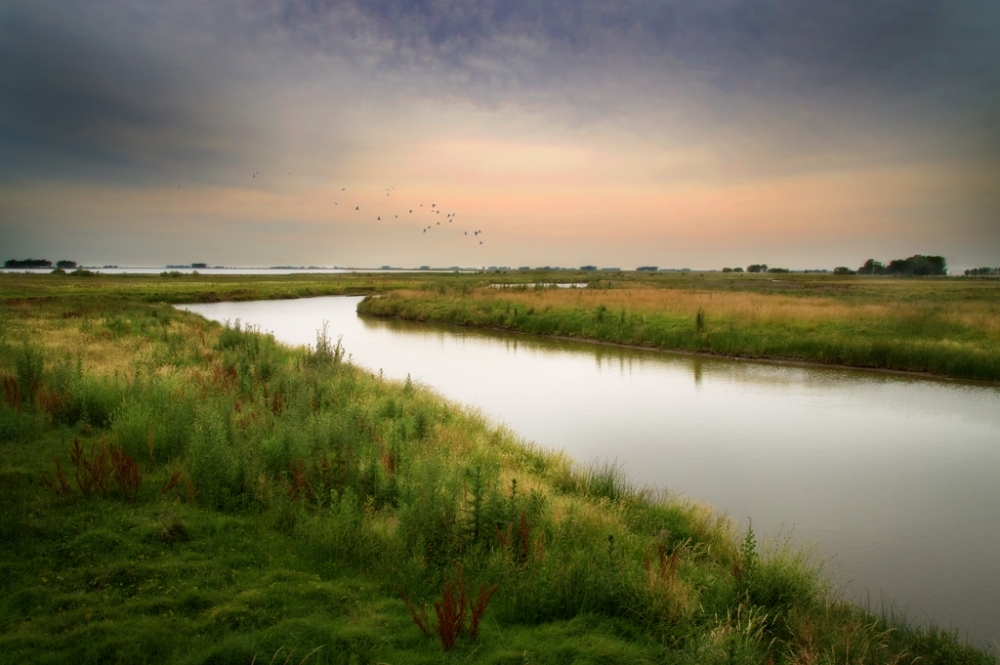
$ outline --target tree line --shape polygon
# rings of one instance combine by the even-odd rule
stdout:
[[[50,260],[42,259],[33,259],[30,258],[22,260],[10,259],[5,261],[4,268],[25,269],[53,268],[53,264]],[[56,268],[63,269],[73,269],[77,267],[77,262],[68,260],[60,260],[55,263]]]
[[[745,272],[752,273],[788,273],[791,271],[786,268],[770,267],[766,264],[750,264],[745,270]],[[740,273],[744,273],[744,268],[740,267],[733,268],[725,267],[722,272],[727,273],[731,272]]]
[[[862,274],[912,276],[933,275],[947,275],[946,261],[944,257],[936,256],[915,255],[905,259],[897,259],[890,261],[887,265],[875,259],[869,259],[860,267],[856,270],[843,266],[836,267],[832,273],[836,275],[845,275]],[[783,268],[771,267],[766,264],[750,264],[745,269],[741,267],[732,268],[728,267],[722,268],[723,273],[789,273],[789,269]],[[1000,274],[996,268],[979,268],[965,271],[965,275],[995,275]],[[826,270],[818,271],[808,271],[804,272],[826,272]]]
[[[890,261],[887,265],[875,259],[869,259],[860,267],[856,271],[842,265],[834,269],[834,274],[839,275],[861,274],[880,275],[913,276],[940,275],[947,275],[946,258],[939,256],[914,255],[906,259],[897,259]]]
[[[947,275],[946,261],[944,257],[936,256],[915,255],[905,259],[897,259],[890,261],[887,266],[874,259],[869,259],[856,271],[858,274],[918,276],[933,275]]]

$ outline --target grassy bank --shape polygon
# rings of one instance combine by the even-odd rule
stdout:
[[[717,275],[702,276],[629,276],[595,279],[584,289],[560,289],[521,285],[508,278],[509,288],[462,285],[429,284],[364,300],[358,311],[370,315],[504,329],[534,334],[570,336],[611,343],[748,358],[779,359],[927,373],[956,378],[1000,382],[1000,281],[951,279],[890,279],[797,275],[783,278]]]
[[[611,469],[579,469],[563,458],[541,452],[417,386],[383,381],[344,362],[342,350],[321,332],[313,349],[288,349],[250,329],[222,327],[168,306],[82,292],[0,300],[0,647],[0,663],[251,663],[427,663],[450,662],[519,663],[803,663],[996,662],[989,654],[964,646],[948,633],[895,626],[831,597],[818,571],[795,552],[766,549],[703,506],[637,491]]]
[[[6,299],[71,299],[76,302],[92,301],[97,307],[115,301],[162,303],[183,303],[302,298],[307,297],[383,293],[401,288],[423,287],[431,280],[440,279],[439,275],[428,273],[379,273],[239,275],[176,274],[172,276],[127,274],[79,276],[2,272],[0,276],[0,295]]]

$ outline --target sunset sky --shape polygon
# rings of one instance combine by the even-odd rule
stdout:
[[[869,256],[885,261],[918,253],[945,255],[952,270],[1000,263],[1000,4],[993,0],[417,0],[159,0],[6,0],[0,11],[0,259],[33,257],[138,266],[200,261],[215,265],[468,266],[577,265],[713,268],[760,263],[797,269],[860,265]]]

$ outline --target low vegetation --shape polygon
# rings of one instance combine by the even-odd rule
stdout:
[[[313,348],[289,349],[236,321],[223,327],[169,306],[127,299],[124,293],[102,298],[87,285],[77,293],[0,300],[0,662],[170,663],[526,663],[996,663],[988,653],[965,645],[951,633],[896,624],[832,597],[818,568],[801,554],[778,547],[759,547],[752,531],[737,533],[733,524],[701,505],[631,487],[614,467],[579,468],[559,455],[545,453],[411,382],[387,382],[345,362],[345,350],[322,329]]]
[[[338,275],[320,274],[207,275],[167,271],[159,275],[139,274],[102,274],[97,271],[78,269],[62,274],[0,273],[0,296],[7,299],[37,300],[70,297],[75,302],[92,304],[98,307],[113,301],[161,303],[185,303],[296,298],[337,295],[360,295],[385,292],[404,287],[422,286],[441,275],[351,273]]]
[[[567,336],[610,343],[756,359],[778,359],[927,373],[956,378],[1000,382],[1000,289],[994,281],[952,278],[912,279],[822,275],[755,275],[728,273],[701,275],[591,280],[585,289],[513,288],[429,287],[399,291],[363,301],[358,311],[370,315],[486,327],[544,335]]]

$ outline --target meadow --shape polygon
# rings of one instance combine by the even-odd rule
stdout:
[[[947,377],[993,382],[1000,381],[1000,280],[959,278],[896,278],[802,274],[762,275],[707,273],[662,275],[578,273],[566,281],[587,281],[587,288],[547,289],[539,278],[534,285],[504,276],[495,278],[495,283],[506,282],[507,288],[445,283],[427,284],[367,299],[358,309],[362,314],[501,329],[541,335],[564,336],[610,343],[742,358],[794,361],[933,374]]]
[[[872,613],[837,598],[808,554],[781,543],[764,543],[698,502],[632,487],[613,466],[582,468],[560,455],[546,452],[412,382],[389,382],[345,361],[345,349],[323,329],[309,348],[287,348],[235,321],[223,327],[155,300],[185,297],[194,302],[245,289],[260,294],[374,288],[367,277],[278,279],[253,291],[253,279],[143,278],[0,276],[0,663],[566,663],[996,663],[996,656],[964,644],[955,634]],[[424,284],[436,298],[453,288],[475,292],[478,276],[457,284],[435,276]],[[536,293],[484,293],[481,298],[535,297]]]

